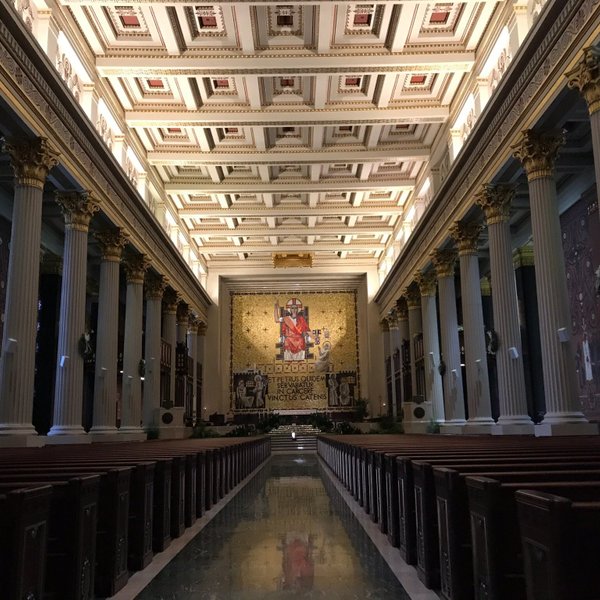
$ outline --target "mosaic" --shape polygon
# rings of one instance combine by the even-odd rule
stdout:
[[[355,292],[330,292],[297,294],[284,292],[277,294],[251,294],[233,293],[231,305],[231,405],[234,410],[328,409],[343,409],[353,405],[358,396],[358,366],[356,304]]]

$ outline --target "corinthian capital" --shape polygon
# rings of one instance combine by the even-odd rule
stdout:
[[[415,280],[419,288],[421,296],[423,297],[436,296],[436,290],[437,282],[435,274],[433,271],[428,271],[426,272],[420,272],[415,275]]]
[[[119,262],[121,257],[122,251],[129,240],[129,235],[124,229],[118,229],[115,231],[94,232],[94,236],[100,244],[102,253],[102,260],[114,262]]]
[[[467,255],[477,255],[478,251],[478,241],[482,226],[479,222],[472,221],[470,222],[462,222],[458,221],[450,228],[450,233],[458,248],[458,252],[460,256]]]
[[[408,318],[408,308],[406,298],[402,297],[397,301],[397,305],[396,305],[398,313],[398,317],[400,321],[406,321]]]
[[[457,254],[454,249],[448,249],[440,250],[438,249],[433,252],[431,256],[438,278],[454,277],[455,263]]]
[[[408,309],[420,308],[421,304],[421,297],[419,287],[415,283],[411,283],[405,290],[404,295],[406,299]]]
[[[145,285],[146,283],[146,297],[149,299],[162,299],[165,290],[167,285],[167,280],[164,276],[160,275],[155,275],[151,274],[146,276]]]
[[[491,225],[508,221],[510,216],[510,206],[514,197],[514,189],[508,186],[489,184],[485,184],[480,193],[476,195],[475,202],[480,206],[484,213],[486,220],[488,226]]]
[[[568,86],[573,89],[578,89],[587,102],[590,115],[592,115],[600,110],[600,49],[596,47],[589,47],[584,49],[582,58],[575,68],[564,75],[568,78]]]
[[[522,132],[522,136],[518,143],[512,146],[513,152],[513,156],[519,160],[522,164],[528,179],[530,182],[540,178],[554,177],[554,165],[560,148],[565,142],[565,136],[564,132],[549,134],[540,134],[531,130],[526,130]]]
[[[165,313],[176,314],[178,305],[180,301],[180,296],[178,292],[171,289],[167,289],[164,294],[165,308]]]
[[[52,148],[46,138],[41,137],[30,141],[21,141],[13,140],[4,142],[2,150],[9,155],[11,159],[11,163],[15,176],[17,185],[23,185],[43,189],[44,184],[49,170],[58,163],[59,152]]]
[[[398,329],[399,322],[398,313],[396,309],[391,309],[386,317],[389,329]]]
[[[123,261],[123,264],[126,276],[127,283],[132,283],[143,284],[145,273],[151,263],[145,254],[139,254],[141,255],[132,256]]]
[[[87,232],[89,228],[89,224],[93,216],[99,209],[99,202],[92,196],[90,192],[57,192],[55,196],[56,201],[60,208],[65,220],[65,224],[66,228],[80,231]]]
[[[187,324],[189,317],[189,305],[184,302],[180,302],[177,306],[177,324]]]

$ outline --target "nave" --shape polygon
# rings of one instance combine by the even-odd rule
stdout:
[[[313,454],[273,455],[257,474],[207,523],[199,522],[197,528],[201,530],[137,596],[134,591],[157,572],[152,565],[115,596],[113,600],[123,600],[134,597],[140,600],[248,600],[288,598],[327,598],[333,600],[371,599],[424,600],[437,598],[436,594],[426,590],[418,580],[412,568],[404,568],[400,575],[411,594],[402,586],[369,537],[368,529],[377,530],[367,518],[362,526],[344,499],[345,493],[326,466]],[[401,560],[396,559],[396,569],[402,569]],[[380,545],[384,537],[377,531]]]

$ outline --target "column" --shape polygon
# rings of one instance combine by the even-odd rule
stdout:
[[[576,68],[565,75],[569,80],[568,87],[578,89],[587,102],[589,110],[597,190],[600,194],[600,49],[596,47],[589,47],[584,49],[582,57]]]
[[[58,344],[54,401],[53,423],[48,436],[60,436],[60,441],[78,442],[89,441],[82,425],[83,397],[83,358],[80,348],[85,328],[88,230],[91,218],[98,209],[98,203],[88,192],[80,193],[71,193],[57,194],[56,200],[60,207],[65,220],[65,233]]]
[[[527,129],[523,134],[518,144],[514,147],[514,156],[520,160],[527,176],[529,187],[533,242],[536,271],[536,284],[546,407],[546,413],[543,421],[536,429],[536,435],[560,435],[598,433],[597,426],[589,424],[582,412],[577,395],[577,384],[574,352],[570,339],[570,311],[554,172],[554,164],[560,146],[564,144],[564,134],[554,135],[542,135]]]
[[[38,138],[30,142],[6,142],[2,150],[10,156],[15,178],[15,186],[5,308],[5,315],[0,362],[0,437],[11,436],[0,440],[1,445],[38,445],[42,442],[35,439],[36,432],[32,424],[34,384],[36,328],[38,305],[39,269],[43,189],[48,171],[57,164],[58,153],[52,149],[45,138]]]
[[[398,413],[397,409],[399,401],[398,392],[396,383],[398,375],[398,371],[400,366],[399,353],[400,353],[399,342],[398,315],[396,310],[392,309],[388,314],[386,318],[388,325],[389,342],[391,366],[391,397],[390,401],[391,405],[391,414],[395,419]]]
[[[469,418],[464,433],[491,433],[491,428],[495,423],[492,417],[490,391],[481,290],[477,243],[482,226],[475,222],[458,222],[451,228],[451,234],[458,246],[463,324],[463,343],[465,351],[465,367]]]
[[[462,427],[466,424],[460,348],[458,333],[458,324],[456,304],[456,294],[454,280],[454,273],[456,258],[456,252],[451,249],[435,251],[432,257],[437,276],[439,296],[442,355],[442,377],[444,392],[446,422],[440,430],[444,433],[462,433]]]
[[[142,413],[141,386],[142,368],[143,306],[143,288],[145,272],[150,264],[145,254],[129,257],[123,264],[125,271],[127,284],[126,297],[124,342],[123,355],[122,400],[121,421],[119,433],[127,435],[134,434],[129,439],[144,439],[145,435],[141,429]]]
[[[440,369],[440,352],[437,313],[436,290],[436,277],[431,271],[426,273],[418,273],[415,278],[419,287],[421,298],[423,337],[424,368],[425,378],[425,397],[431,405],[432,421],[439,423],[443,423],[445,419],[443,391]]]
[[[161,347],[162,298],[167,284],[165,278],[160,275],[146,275],[146,316],[145,339],[145,366],[143,398],[143,427],[147,431],[158,426],[158,414],[160,406],[160,387],[161,370],[160,365]]]
[[[406,370],[410,370],[410,362],[407,366],[404,361],[405,357],[405,345],[410,344],[408,316],[408,311],[405,299],[401,298],[397,303],[398,324],[399,358],[400,380],[400,385],[398,399],[399,406],[404,406],[405,402],[410,401],[410,391],[405,384]]]
[[[195,315],[191,315],[188,324],[187,340],[188,354],[192,360],[192,387],[191,412],[192,424],[196,424],[198,416],[197,407],[197,379],[198,375],[197,371],[198,353],[198,330],[200,322],[199,320]]]
[[[176,322],[177,306],[179,302],[179,294],[175,291],[169,288],[164,294],[164,298],[165,304],[163,316],[163,332],[162,337],[171,346],[171,367],[170,376],[169,395],[168,399],[161,399],[164,407],[169,408],[175,406],[175,378],[177,331]]]
[[[206,412],[203,401],[204,371],[205,344],[207,328],[207,324],[204,321],[199,321],[197,343],[197,370],[196,374],[197,380],[195,392],[196,394],[196,411],[197,419],[208,420],[204,417]],[[265,401],[266,408],[269,408]]]
[[[119,286],[120,261],[123,248],[127,243],[128,235],[122,230],[118,229],[113,232],[98,232],[93,235],[98,241],[102,252],[101,257],[98,311],[96,359],[94,390],[93,423],[90,433],[102,437],[117,433],[116,424],[117,390]]]
[[[415,360],[416,355],[414,345],[415,337],[422,334],[421,300],[419,288],[415,285],[411,285],[405,291],[405,295],[408,311],[408,324],[410,347],[411,386],[412,392],[411,402],[418,395],[424,392],[419,385]],[[424,401],[424,397],[420,399]]]
[[[382,402],[380,397],[379,408],[379,415],[382,416],[387,414],[387,406],[392,403],[392,359],[390,347],[390,342],[389,327],[387,319],[385,317],[380,323],[381,330],[383,341],[383,350],[385,365],[385,375],[386,379],[385,384],[386,396],[384,401]]]
[[[186,303],[180,302],[177,307],[176,318],[177,328],[177,347],[182,354],[183,359],[187,359],[187,333],[189,318],[189,308]],[[184,408],[184,417],[187,409],[186,400],[186,390],[187,392],[186,372],[187,362],[183,365],[183,370],[178,373],[176,368],[176,373],[177,381],[175,395],[175,405]]]
[[[512,189],[502,186],[486,185],[476,199],[484,212],[488,228],[492,287],[493,315],[497,346],[496,354],[499,403],[499,416],[497,426],[493,428],[492,434],[533,434],[534,426],[527,412],[527,407],[516,289],[512,257],[512,249],[509,222],[510,205],[514,194]]]

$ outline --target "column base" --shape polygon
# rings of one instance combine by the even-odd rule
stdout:
[[[147,441],[147,434],[139,428],[135,428],[119,428],[118,433],[119,441]]]
[[[88,434],[84,432],[79,434],[53,434],[49,432],[45,440],[46,445],[86,444],[90,444],[92,440]]]
[[[50,436],[68,436],[87,435],[85,431],[82,426],[58,426],[54,425],[56,426],[52,426],[47,435]]]
[[[599,434],[598,424],[586,422],[566,423],[547,423],[543,422],[535,425],[535,433],[536,437],[553,436],[595,435]]]
[[[114,429],[103,431],[98,431],[90,430],[88,435],[91,439],[91,443],[103,443],[105,442],[110,443],[121,442],[125,441],[119,433],[117,429],[113,428]]]
[[[41,447],[45,445],[46,441],[46,436],[41,436],[36,433],[32,435],[15,435],[3,433],[0,436],[0,448],[19,447]]]
[[[534,430],[535,426],[532,421],[531,423],[525,423],[503,424],[499,423],[492,427],[491,428],[491,435],[534,435]]]
[[[428,433],[429,423],[427,422],[418,422],[412,421],[410,422],[403,422],[404,432],[410,434],[423,434]]]
[[[497,426],[495,422],[491,419],[488,421],[467,421],[463,429],[463,434],[468,435],[492,435],[492,429]]]
[[[462,420],[462,421],[456,420],[458,421],[449,421],[440,423],[440,433],[446,435],[458,435],[462,434],[466,425],[466,421]]]

